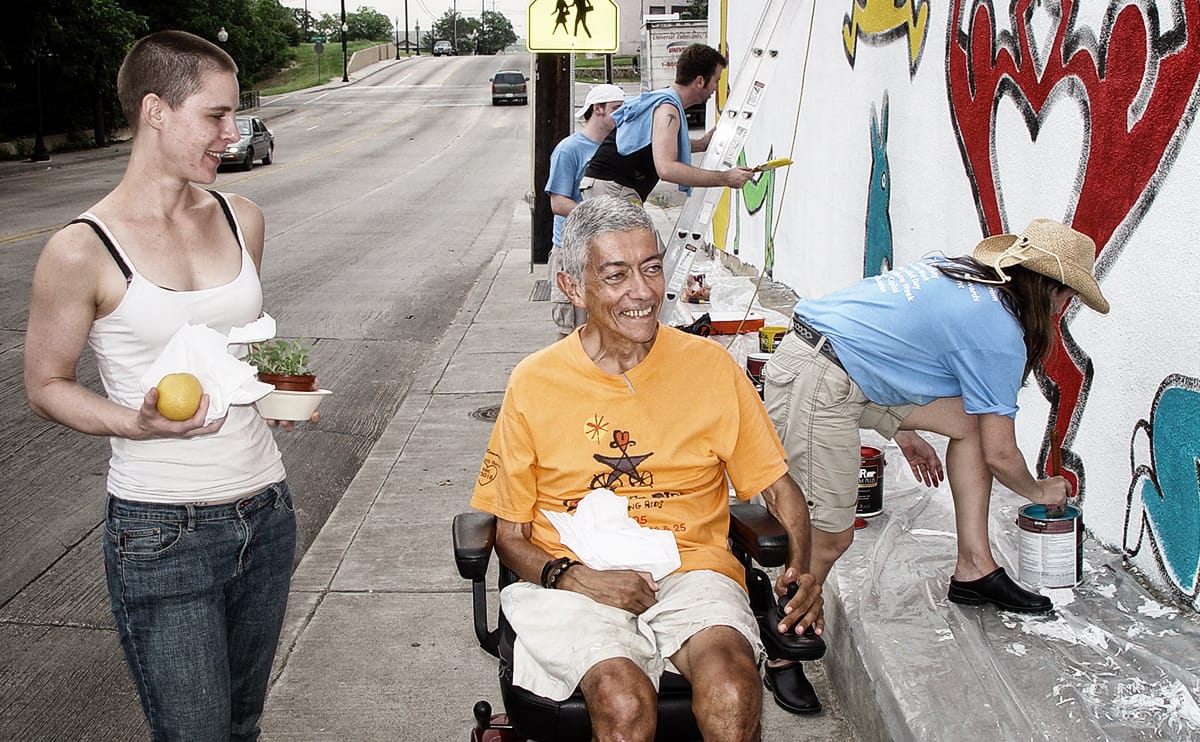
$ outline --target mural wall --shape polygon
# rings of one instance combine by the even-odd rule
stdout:
[[[797,162],[728,197],[714,223],[714,242],[810,298],[934,252],[965,255],[983,235],[1019,232],[1035,217],[1054,217],[1090,235],[1097,244],[1098,274],[1113,311],[1105,317],[1070,304],[1060,318],[1061,340],[1036,383],[1024,390],[1017,420],[1020,442],[1035,468],[1046,471],[1050,437],[1062,441],[1064,473],[1077,484],[1091,536],[1129,556],[1133,565],[1178,602],[1200,612],[1200,361],[1193,351],[1200,325],[1196,264],[1200,234],[1200,140],[1191,130],[1200,99],[1200,0],[825,0],[805,3],[742,158],[749,163],[787,155]],[[762,0],[739,0],[737,13],[712,2],[711,37],[722,40],[735,71],[763,6]]]

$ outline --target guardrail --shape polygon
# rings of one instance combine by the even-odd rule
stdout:
[[[240,92],[238,110],[240,111],[258,107],[260,102],[260,91],[256,90],[250,90]]]

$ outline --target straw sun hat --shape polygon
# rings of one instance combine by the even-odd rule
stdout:
[[[1109,304],[1092,274],[1095,257],[1095,244],[1091,238],[1054,220],[1035,218],[1021,235],[1004,234],[988,237],[978,243],[973,252],[973,258],[994,269],[1003,282],[1010,278],[1003,272],[1004,268],[1017,265],[1052,278],[1077,291],[1080,299],[1091,308],[1103,314],[1109,313]]]

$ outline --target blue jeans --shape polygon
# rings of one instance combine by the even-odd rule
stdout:
[[[234,503],[208,506],[149,504],[108,498],[104,549],[108,588],[121,643],[154,740],[255,740],[288,595],[295,543],[295,518],[287,482],[280,482],[253,496]]]

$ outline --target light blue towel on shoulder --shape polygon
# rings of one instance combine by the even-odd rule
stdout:
[[[619,154],[626,156],[649,145],[652,139],[652,127],[654,111],[665,102],[673,103],[679,111],[681,124],[678,135],[677,161],[691,166],[691,147],[683,104],[678,95],[670,87],[658,90],[649,91],[632,98],[627,98],[624,104],[611,115],[617,126],[616,144]],[[679,186],[679,190],[687,192],[692,189],[688,186]]]

